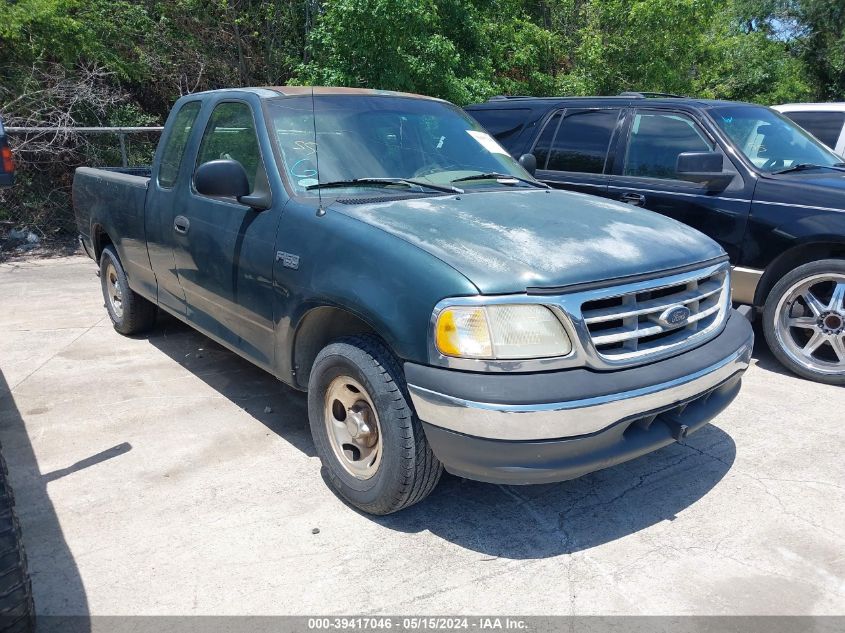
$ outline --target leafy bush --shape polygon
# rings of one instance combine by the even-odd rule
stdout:
[[[465,104],[497,94],[567,95],[572,94],[614,94],[624,90],[658,91],[770,103],[801,100],[845,98],[845,16],[840,3],[822,0],[148,0],[10,0],[0,3],[0,114],[9,126],[160,125],[176,97],[192,92],[222,87],[295,83],[360,86],[423,93]],[[118,164],[116,139],[65,133],[14,138],[20,170],[17,188],[0,193],[0,222],[34,225],[46,234],[74,230],[68,194],[74,167],[84,164]],[[132,161],[148,162],[153,142],[132,139]]]

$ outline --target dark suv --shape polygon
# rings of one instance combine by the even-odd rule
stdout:
[[[536,167],[536,177],[551,186],[614,199],[670,216],[702,231],[720,243],[729,254],[733,268],[733,299],[762,310],[764,333],[773,352],[784,365],[801,376],[833,384],[845,385],[845,166],[835,154],[787,118],[769,108],[751,104],[627,92],[615,97],[570,97],[558,98],[500,97],[466,108],[526,168]]]

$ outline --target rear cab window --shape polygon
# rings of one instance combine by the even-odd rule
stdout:
[[[162,154],[157,181],[160,187],[166,189],[172,188],[176,182],[187,143],[190,137],[194,123],[201,109],[201,101],[192,101],[183,105],[178,112],[171,128],[170,134],[165,144]]]

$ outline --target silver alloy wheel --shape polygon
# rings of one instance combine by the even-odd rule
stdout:
[[[811,275],[795,283],[780,297],[775,314],[774,332],[783,351],[795,362],[811,371],[826,375],[845,375],[845,275],[838,273]]]
[[[119,284],[117,271],[113,263],[109,261],[106,271],[106,287],[108,299],[115,314],[118,318],[122,318],[123,314],[123,298],[122,291]]]
[[[375,475],[381,462],[382,450],[381,431],[377,413],[370,397],[360,383],[348,376],[341,375],[331,381],[325,395],[324,418],[330,443],[335,456],[346,471],[358,479],[367,480]]]

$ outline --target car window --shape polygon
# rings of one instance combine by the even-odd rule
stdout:
[[[835,149],[840,135],[845,124],[845,112],[798,111],[792,112],[782,112],[788,117],[804,129],[812,134],[830,148]]]
[[[183,105],[176,115],[163,151],[158,174],[158,183],[163,188],[172,188],[175,184],[181,164],[185,149],[197,116],[201,108],[201,102],[193,101]]]
[[[766,172],[772,172],[800,164],[809,164],[831,166],[839,163],[843,160],[811,135],[795,124],[792,120],[769,108],[751,105],[734,105],[714,108],[708,112],[717,125],[756,168]]]
[[[668,179],[678,179],[676,167],[679,154],[686,152],[702,152],[713,151],[714,146],[706,137],[695,122],[685,115],[674,113],[638,112],[634,117],[626,151],[624,175]]]
[[[259,178],[266,179],[251,109],[247,104],[239,102],[225,102],[217,105],[214,110],[204,133],[197,160],[197,166],[213,160],[225,159],[236,160],[244,167],[250,186],[250,193],[254,191],[256,182]]]
[[[564,171],[590,173],[603,173],[611,137],[619,115],[619,110],[594,110],[567,114],[561,122],[551,148],[546,169],[556,171]]]
[[[547,164],[548,158],[553,140],[561,118],[561,113],[555,113],[545,126],[532,151],[536,159],[538,168],[545,169]]]
[[[296,192],[317,195],[314,185],[359,179],[386,178],[403,178],[447,186],[455,179],[475,174],[495,172],[531,178],[507,151],[466,112],[450,104],[436,100],[373,94],[365,96],[337,94],[326,94],[313,96],[292,96],[266,100],[264,104],[282,166]],[[493,178],[460,183],[461,188],[500,188],[514,185],[503,185]],[[373,185],[373,195],[396,193],[396,188]],[[343,189],[334,188],[322,190],[322,195],[342,195]]]
[[[484,128],[500,142],[507,146],[508,141],[515,139],[523,129],[530,110],[525,108],[515,108],[511,109],[486,109],[474,110],[470,112],[471,116],[477,120]]]

